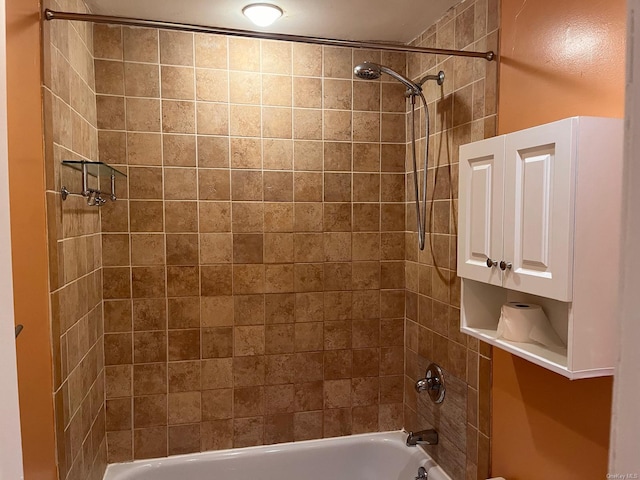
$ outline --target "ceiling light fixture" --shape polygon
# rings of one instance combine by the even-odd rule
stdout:
[[[282,9],[275,5],[266,3],[256,3],[245,6],[242,11],[244,15],[252,21],[256,26],[265,27],[270,25],[283,15]]]

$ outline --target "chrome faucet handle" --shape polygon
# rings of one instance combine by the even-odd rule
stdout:
[[[417,477],[416,475],[415,480],[427,480],[428,478],[428,474],[425,468],[423,467],[419,467]]]
[[[445,394],[445,388],[443,372],[439,366],[435,364],[430,364],[423,379],[418,380],[415,385],[415,389],[419,393],[426,391],[428,392],[431,399],[435,403],[440,403],[444,400]]]

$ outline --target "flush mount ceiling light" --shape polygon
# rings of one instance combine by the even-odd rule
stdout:
[[[245,16],[258,26],[263,27],[269,26],[276,20],[281,17],[283,13],[282,9],[275,5],[266,3],[256,3],[245,6],[242,11]]]

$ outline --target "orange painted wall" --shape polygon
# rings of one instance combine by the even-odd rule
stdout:
[[[7,64],[8,98],[9,172],[14,294],[16,322],[26,326],[17,343],[18,371],[24,468],[26,480],[53,480],[57,478],[54,432],[51,337],[49,322],[47,242],[45,220],[43,132],[41,112],[41,70],[39,8],[39,0],[7,0]]]
[[[501,60],[499,82],[498,130],[502,134],[576,115],[624,117],[624,78],[626,15],[624,0],[502,0],[501,39]],[[611,377],[573,382],[500,350],[494,349],[493,375],[492,474],[515,480],[562,479],[605,479],[607,469],[611,404],[612,382]]]

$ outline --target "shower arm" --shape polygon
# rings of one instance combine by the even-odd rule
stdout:
[[[427,75],[423,77],[418,81],[416,82],[418,86],[422,87],[423,84],[430,80],[435,80],[440,87],[443,84],[445,79],[445,75],[443,71],[442,70],[437,73],[438,74],[432,75]]]

